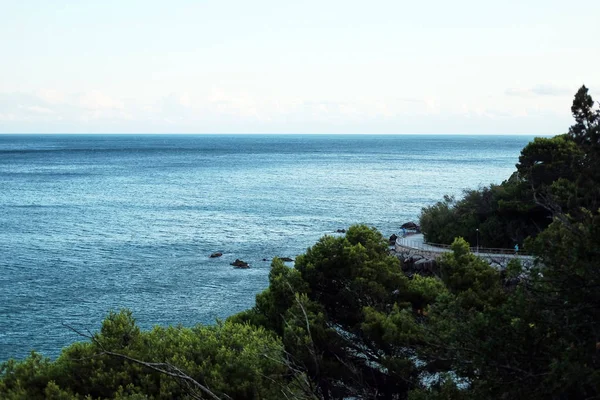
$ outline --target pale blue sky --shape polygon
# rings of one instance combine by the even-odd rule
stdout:
[[[457,133],[480,134],[516,133],[561,134],[571,124],[570,105],[576,89],[585,83],[600,101],[600,1],[590,1],[432,1],[226,1],[133,1],[0,0],[0,132],[70,132],[295,133]]]

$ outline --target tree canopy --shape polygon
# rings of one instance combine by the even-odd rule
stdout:
[[[448,198],[422,211],[421,224],[430,240],[452,243],[451,251],[438,258],[439,276],[404,275],[399,258],[389,252],[387,241],[376,229],[362,225],[351,226],[344,236],[325,236],[296,259],[292,269],[278,259],[272,261],[268,288],[257,295],[254,307],[211,326],[179,327],[156,327],[148,332],[139,329],[130,311],[110,312],[97,333],[67,347],[54,362],[34,353],[22,361],[11,360],[0,365],[0,399],[283,399],[343,399],[348,398],[430,400],[521,399],[591,399],[600,397],[600,200],[598,111],[584,86],[575,97],[572,111],[576,122],[566,135],[535,140],[523,149],[515,174],[502,184],[467,192],[462,200]],[[536,257],[535,267],[525,270],[515,258],[504,271],[495,268],[468,251],[474,227],[479,227],[482,245],[523,241]]]
[[[600,205],[600,125],[600,111],[583,85],[576,93],[571,110],[576,123],[568,129],[568,133],[549,138],[536,138],[522,149],[514,174],[499,185],[492,185],[476,190],[466,190],[461,200],[446,196],[444,200],[422,209],[420,223],[426,239],[431,242],[449,244],[458,236],[463,236],[473,247],[479,235],[479,245],[487,247],[501,247],[510,248],[517,244],[524,244],[527,238],[534,238],[550,225],[557,214],[568,214],[579,213],[581,208],[596,210]]]

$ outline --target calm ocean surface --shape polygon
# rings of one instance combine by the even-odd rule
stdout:
[[[130,308],[144,329],[154,325],[210,323],[253,306],[255,294],[266,287],[270,262],[261,260],[279,256],[295,257],[323,235],[359,222],[375,226],[387,236],[398,231],[400,224],[417,218],[421,208],[441,199],[444,194],[459,194],[464,189],[499,182],[511,176],[521,148],[533,138],[529,136],[397,136],[227,135],[0,135],[0,360],[25,356],[32,348],[54,358],[63,346],[80,339],[61,324],[66,323],[96,331],[109,309]],[[237,270],[229,265],[236,257],[251,263],[251,269]],[[222,258],[208,259],[215,250],[225,253]]]

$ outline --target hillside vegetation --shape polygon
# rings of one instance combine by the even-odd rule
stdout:
[[[377,230],[361,225],[351,226],[343,237],[325,236],[296,259],[295,268],[288,268],[278,258],[272,262],[268,289],[257,295],[255,307],[212,326],[154,328],[147,332],[140,331],[129,311],[108,314],[100,331],[66,348],[54,362],[34,353],[25,360],[5,362],[0,368],[0,398],[5,399],[286,399],[342,399],[346,398],[431,400],[522,399],[591,399],[600,397],[600,203],[599,128],[600,114],[583,86],[575,97],[572,110],[576,122],[566,135],[533,141],[522,151],[516,174],[501,185],[470,192],[460,201],[448,199],[423,211],[422,226],[428,236],[462,234],[471,241],[471,227],[479,227],[485,245],[511,244],[528,237],[527,246],[538,258],[540,266],[525,272],[516,261],[500,272],[469,252],[469,244],[463,238],[451,238],[453,251],[440,257],[440,277],[405,276],[397,258],[389,253],[387,241]],[[452,222],[457,226],[442,232]]]
[[[479,244],[484,247],[496,247],[511,248],[516,244],[523,245],[527,238],[534,238],[549,226],[556,214],[574,215],[581,212],[582,207],[588,210],[597,210],[598,202],[598,112],[586,88],[582,87],[575,97],[572,109],[576,122],[570,129],[568,133],[550,138],[537,138],[526,146],[522,151],[514,174],[499,185],[492,185],[476,190],[467,190],[461,199],[448,196],[436,204],[423,208],[420,218],[421,227],[428,242],[449,244],[459,235],[475,246],[479,230]]]

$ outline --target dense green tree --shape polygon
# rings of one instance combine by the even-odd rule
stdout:
[[[576,93],[571,110],[576,123],[569,128],[569,134],[578,145],[589,155],[586,160],[593,164],[599,161],[592,156],[599,150],[600,144],[600,108],[594,108],[595,104],[593,99],[589,94],[588,88],[583,85]]]
[[[444,257],[441,270],[450,268],[456,275],[444,273],[444,280],[453,295],[440,298],[430,309],[428,327],[431,356],[450,360],[451,371],[466,383],[463,393],[479,398],[568,399],[598,398],[600,394],[600,360],[598,354],[600,347],[600,300],[597,289],[600,285],[600,211],[598,207],[599,169],[597,165],[598,112],[583,86],[576,95],[572,109],[576,122],[568,134],[549,139],[537,139],[523,149],[518,166],[520,182],[526,185],[534,202],[548,213],[552,223],[537,235],[528,239],[528,247],[538,258],[537,267],[520,275],[520,283],[514,288],[507,287],[500,278],[495,285],[493,275],[467,266],[472,263],[455,255]],[[422,398],[436,398],[442,393],[440,388],[417,391]],[[476,281],[468,277],[474,274],[479,277]]]
[[[393,290],[403,291],[408,281],[400,269],[398,259],[388,254],[388,243],[376,229],[363,226],[351,226],[345,237],[337,238],[326,236],[296,259],[296,268],[309,286],[309,297],[323,306],[327,312],[329,320],[352,330],[362,321],[362,309],[368,306],[383,310],[394,302]]]
[[[389,356],[378,347],[363,325],[369,313],[388,313],[401,303],[410,309],[408,279],[401,271],[398,259],[389,255],[387,241],[379,232],[366,226],[357,225],[349,228],[344,237],[325,236],[304,254],[297,257],[294,272],[281,270],[282,265],[273,264],[269,289],[257,296],[257,303],[253,310],[233,318],[245,318],[252,322],[272,326],[271,321],[282,323],[281,327],[272,327],[274,331],[283,332],[286,349],[296,367],[302,369],[313,382],[316,393],[324,398],[338,398],[346,396],[369,396],[388,397],[395,393],[406,393],[412,383],[409,371],[403,370],[400,377],[393,371],[383,366]],[[297,281],[299,273],[303,284]]]
[[[89,342],[77,343],[65,348],[58,359],[52,362],[34,353],[22,362],[9,361],[0,367],[0,399],[84,398],[97,399],[154,399],[193,398],[194,393],[202,395],[197,386],[186,384],[186,380],[176,379],[132,360],[138,360],[171,365],[209,389],[219,397],[229,396],[236,399],[279,398],[284,394],[300,398],[304,396],[292,384],[294,380],[285,364],[282,342],[275,335],[261,328],[229,322],[219,323],[214,326],[198,326],[193,328],[173,327],[157,327],[147,332],[140,331],[129,311],[110,313],[103,323],[101,329]]]
[[[515,243],[522,244],[527,237],[535,237],[551,223],[553,215],[557,213],[569,214],[578,213],[580,207],[594,210],[600,207],[600,114],[586,88],[582,86],[575,96],[572,108],[575,124],[569,129],[569,133],[551,138],[536,138],[521,151],[516,174],[499,185],[493,185],[476,190],[467,190],[459,201],[447,196],[444,200],[423,209],[420,218],[421,227],[428,242],[450,244],[456,236],[462,236],[474,247],[478,236],[480,245],[488,247],[512,247]]]
[[[535,190],[547,188],[555,181],[561,178],[570,180],[574,180],[576,172],[574,168],[581,158],[581,154],[576,143],[566,134],[557,136],[550,138],[536,138],[522,149],[517,168],[520,178],[525,181],[528,186]]]
[[[256,296],[256,304],[253,308],[230,317],[229,320],[236,322],[248,322],[258,326],[264,327],[275,332],[280,336],[283,334],[284,326],[284,315],[291,306],[294,305],[296,293],[305,293],[309,290],[308,286],[297,269],[288,268],[280,259],[276,258],[272,261],[269,277],[269,287]]]
[[[501,184],[466,192],[461,200],[449,198],[423,210],[421,222],[428,240],[452,243],[451,251],[438,258],[440,277],[405,276],[396,257],[389,254],[387,242],[377,230],[361,225],[351,226],[344,237],[325,236],[298,258],[293,269],[276,259],[272,262],[268,289],[257,295],[255,307],[211,326],[181,327],[156,327],[148,332],[139,329],[129,311],[108,314],[98,333],[66,348],[54,362],[34,353],[22,361],[11,360],[0,365],[0,399],[158,399],[187,398],[280,399],[336,399],[351,398],[424,400],[527,399],[600,399],[600,222],[599,113],[585,86],[576,94],[572,110],[576,121],[567,134],[548,139],[536,139],[522,150],[517,173]],[[527,236],[527,246],[536,256],[536,265],[525,271],[515,258],[504,271],[497,270],[469,251],[478,228],[482,245],[521,243]]]
[[[551,222],[549,211],[535,202],[530,188],[515,173],[511,178],[498,185],[493,185],[476,190],[467,190],[461,199],[457,200],[453,197],[445,196],[444,200],[422,209],[420,220],[421,228],[428,242],[446,244],[451,244],[455,237],[464,237],[473,248],[478,244],[483,247],[494,247],[511,248],[516,244],[522,244],[527,237],[536,235]]]
[[[594,108],[595,104],[586,87],[582,86],[578,91],[575,96],[571,110],[575,119],[575,123],[569,130],[569,135],[581,149],[583,156],[578,167],[578,176],[576,182],[576,187],[580,189],[581,197],[579,205],[595,212],[600,206],[600,157],[600,107]]]

